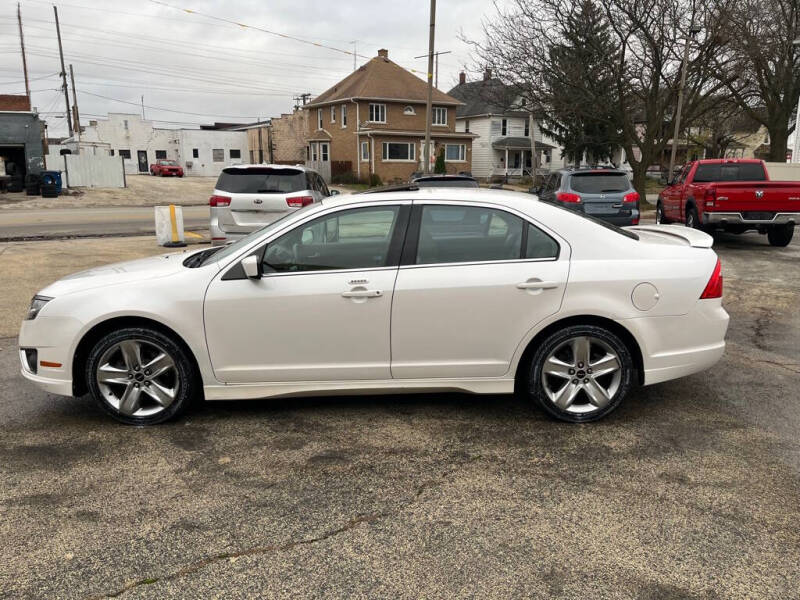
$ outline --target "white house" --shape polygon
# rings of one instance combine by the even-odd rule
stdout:
[[[518,98],[510,87],[491,77],[491,72],[487,69],[482,80],[467,83],[465,73],[461,72],[459,84],[447,93],[465,103],[458,107],[456,115],[456,131],[477,134],[472,146],[472,173],[474,177],[487,179],[498,176],[520,177],[531,174],[532,166],[531,121],[527,112],[514,108],[519,106]],[[560,150],[554,141],[542,133],[535,119],[533,123],[537,172],[546,171],[564,166]]]
[[[122,156],[127,174],[149,173],[149,165],[159,159],[170,159],[178,161],[182,165],[187,176],[217,176],[223,167],[233,164],[241,164],[247,152],[247,132],[212,129],[171,129],[154,127],[152,121],[142,119],[140,115],[133,113],[110,113],[106,120],[91,120],[88,127],[83,128],[79,144],[75,138],[65,141],[65,145],[76,142],[82,153],[106,152],[112,156]]]

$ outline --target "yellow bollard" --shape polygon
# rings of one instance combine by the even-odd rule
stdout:
[[[176,213],[176,209],[174,203],[169,205],[170,218],[172,241],[163,245],[166,247],[182,247],[186,246],[186,243],[180,241],[178,233]]]

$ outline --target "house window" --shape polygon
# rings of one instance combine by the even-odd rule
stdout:
[[[335,124],[336,120],[336,109],[334,105],[331,105],[330,110],[330,122]]]
[[[386,104],[375,104],[371,103],[369,106],[369,121],[377,123],[386,123]]]
[[[193,148],[192,152],[193,158],[199,158],[199,149],[195,148]]]
[[[382,160],[387,161],[415,161],[415,145],[410,143],[383,142]]]
[[[224,162],[224,149],[212,149],[212,158],[213,162]]]
[[[321,160],[326,163],[329,159],[329,144],[325,143],[321,143],[320,146]]]
[[[109,149],[109,156],[114,156],[115,152],[113,149]]]
[[[323,127],[323,119],[322,108],[319,108],[317,112],[317,127],[320,131]]]
[[[361,150],[361,161],[364,162],[369,161],[369,142],[366,141],[362,141],[360,146]]]
[[[120,149],[119,151],[119,155],[125,159],[130,159],[131,157],[131,153],[129,149]]]
[[[530,135],[530,120],[526,118],[524,128],[524,137],[529,137]]]
[[[231,149],[230,148],[229,153],[231,159],[240,159],[241,157],[241,150],[239,149]]]
[[[469,119],[466,119],[465,122],[465,132],[469,133],[470,131],[470,123]]]
[[[124,120],[124,129],[126,130],[130,129],[129,128],[128,120]]]
[[[344,104],[341,107],[341,127],[346,129],[347,125],[347,106],[348,105]]]
[[[507,119],[502,119],[501,126],[501,135],[506,137],[507,133]]]
[[[464,162],[466,159],[466,144],[446,144],[445,154],[445,158],[447,162]]]
[[[447,126],[447,109],[443,107],[433,107],[433,117],[432,124],[436,125]]]
[[[166,159],[167,157],[167,152],[164,150],[156,150],[155,153],[155,157],[157,160],[160,159]]]
[[[404,108],[403,114],[412,116],[416,115],[416,112],[413,106],[409,105]]]

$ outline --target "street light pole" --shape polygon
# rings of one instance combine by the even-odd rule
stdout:
[[[670,161],[668,175],[668,180],[672,179],[674,170],[678,139],[679,134],[684,90],[686,78],[688,58],[691,40],[695,34],[699,33],[700,28],[691,23],[689,30],[689,34],[686,39],[682,64],[682,68],[681,79],[679,88],[673,135]]]

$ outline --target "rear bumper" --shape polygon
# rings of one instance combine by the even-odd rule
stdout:
[[[800,212],[782,212],[774,213],[771,218],[748,218],[748,213],[734,212],[705,212],[703,216],[703,223],[711,225],[775,225],[796,224],[800,223]]]
[[[588,216],[619,226],[630,226],[639,223],[640,213],[639,208],[626,209],[619,213],[593,213],[586,210],[586,204],[576,203],[569,203],[556,201],[555,203],[563,208],[588,215]]]

